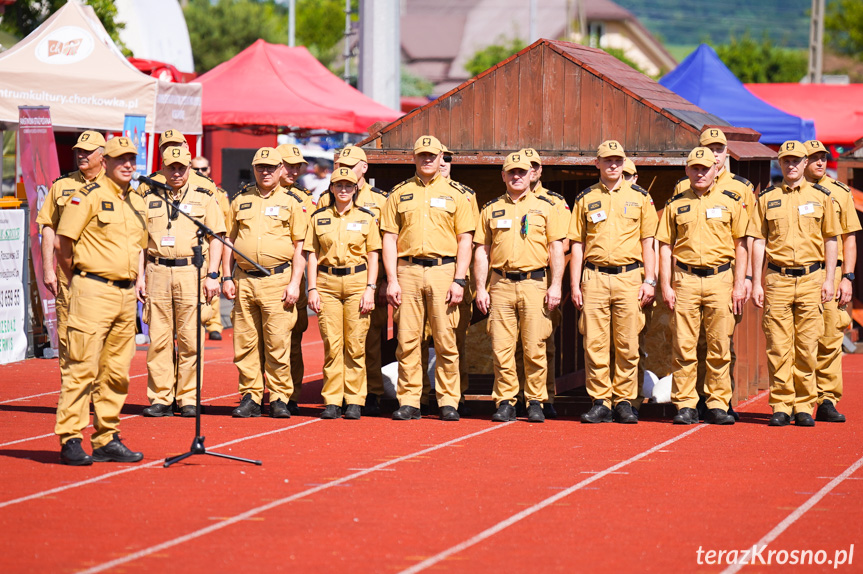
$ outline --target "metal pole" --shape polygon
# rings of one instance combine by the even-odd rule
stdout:
[[[351,51],[350,47],[351,25],[351,0],[345,0],[345,21],[344,44],[344,50],[343,54],[344,60],[344,73],[343,78],[346,83],[350,83],[350,63]]]
[[[823,46],[824,24],[825,0],[812,0],[810,28],[810,35],[809,58],[807,79],[809,83],[823,83]]]
[[[295,46],[295,24],[296,0],[289,0],[288,5],[289,16],[288,23],[288,44],[291,48]]]
[[[538,39],[537,30],[537,0],[530,0],[530,4],[529,11],[530,9],[529,22],[529,40],[528,44],[532,44],[534,42]]]

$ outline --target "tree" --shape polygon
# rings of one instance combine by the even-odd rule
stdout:
[[[732,37],[730,43],[715,47],[718,56],[742,83],[797,83],[806,74],[808,65],[806,53],[801,50],[792,50],[775,46],[766,33],[760,42],[756,40],[748,32],[739,38]]]
[[[430,95],[434,89],[434,84],[421,77],[411,73],[406,67],[402,66],[400,75],[401,83],[400,90],[401,96],[416,97],[425,97]]]
[[[465,65],[465,70],[473,76],[477,75],[515,54],[525,48],[526,44],[517,37],[508,42],[504,38],[499,38],[499,44],[492,44],[481,50],[477,51]]]
[[[607,53],[613,56],[619,60],[624,63],[643,74],[648,75],[646,71],[639,65],[625,54],[624,50],[620,48],[602,48]],[[663,75],[665,73],[661,71],[659,75]]]
[[[28,35],[53,13],[66,4],[67,0],[19,0],[7,6],[0,20],[0,29],[20,39]],[[85,0],[86,4],[90,5],[111,38],[127,56],[132,55],[119,38],[119,32],[124,28],[124,24],[116,21],[117,9],[113,0]]]
[[[825,18],[825,35],[828,46],[840,54],[851,56],[859,60],[863,60],[863,3],[859,0],[836,0],[828,3]]]

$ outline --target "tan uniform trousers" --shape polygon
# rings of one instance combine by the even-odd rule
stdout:
[[[150,341],[147,358],[148,378],[147,397],[151,404],[170,405],[175,398],[180,408],[196,404],[197,332],[197,270],[194,266],[172,267],[147,263],[147,302],[149,319]]]
[[[69,285],[65,274],[58,266],[57,271],[58,292],[55,298],[55,307],[57,323],[58,341],[58,351],[59,363],[61,370],[65,362],[67,350],[66,343],[66,327],[68,319],[69,305]]]
[[[730,269],[713,276],[701,277],[676,268],[672,276],[676,300],[671,322],[672,338],[672,401],[678,409],[687,408],[696,408],[698,402],[697,381],[697,345],[703,324],[707,341],[705,386],[707,408],[727,410],[732,393],[730,381],[730,336],[734,328],[734,318],[732,305],[733,273]]]
[[[373,394],[379,397],[384,395],[382,372],[381,346],[388,320],[388,305],[376,301],[376,306],[370,314],[370,323],[365,345],[365,356],[367,387],[368,394]]]
[[[544,301],[547,289],[546,279],[527,279],[520,281],[512,281],[493,272],[489,291],[491,307],[487,327],[491,339],[495,374],[492,397],[497,407],[506,402],[514,405],[519,391],[519,382],[515,360],[516,342],[521,342],[525,372],[524,396],[526,401],[537,400],[543,402],[547,401],[547,372],[546,341],[552,330],[552,322]]]
[[[303,334],[307,329],[309,324],[308,317],[308,300],[305,283],[304,279],[300,285],[300,295],[295,305],[296,313],[296,322],[292,330],[290,356],[291,354],[291,378],[293,382],[293,391],[289,399],[298,402],[304,377],[304,365],[302,345]]]
[[[367,392],[365,356],[365,341],[370,325],[370,314],[360,314],[360,302],[367,283],[367,271],[340,277],[319,271],[317,279],[317,289],[321,299],[321,307],[318,323],[324,346],[323,385],[322,394],[325,404],[341,407],[343,403],[364,406]]]
[[[638,337],[645,324],[645,317],[638,300],[638,293],[644,276],[642,268],[618,274],[607,274],[584,268],[582,276],[582,289],[584,306],[579,318],[579,327],[584,339],[586,366],[586,389],[593,400],[603,400],[613,406],[622,401],[635,401],[637,394],[637,381],[639,357]],[[614,349],[614,370],[612,379],[610,359],[612,345]]]
[[[67,358],[61,372],[62,386],[58,404],[55,431],[62,444],[73,438],[82,438],[82,432],[89,422],[89,403],[92,392],[94,410],[94,433],[91,438],[92,448],[100,448],[108,444],[119,430],[119,416],[128,392],[130,364],[135,351],[135,326],[137,303],[134,288],[124,289],[102,283],[96,280],[75,275],[71,282],[69,294],[69,312],[66,327]]]
[[[703,324],[702,326],[697,348],[698,365],[697,378],[697,389],[699,396],[707,396],[706,386],[706,365],[707,347],[705,329]],[[730,339],[730,359],[729,374],[732,393],[736,387],[735,378],[736,353],[734,343],[734,333],[732,332]],[[743,315],[738,315],[734,314],[735,328],[742,321]]]
[[[266,376],[266,385],[270,393],[269,402],[280,400],[287,402],[293,391],[290,360],[290,342],[297,317],[295,307],[285,308],[281,298],[291,278],[291,267],[283,272],[263,278],[251,277],[238,268],[234,274],[237,294],[233,312],[235,363],[239,372],[239,391],[242,396],[250,394],[256,403],[261,404],[264,390],[263,372]]]
[[[817,403],[821,404],[824,400],[829,400],[835,405],[840,401],[843,393],[842,358],[842,348],[845,329],[851,324],[851,318],[847,309],[839,309],[838,302],[835,298],[829,302],[823,304],[824,333],[818,342],[816,369]],[[841,280],[842,270],[837,267],[835,286],[836,293]]]
[[[455,263],[427,267],[399,260],[398,265],[398,279],[401,290],[401,304],[397,311],[398,335],[397,359],[399,364],[398,399],[400,404],[419,408],[423,386],[422,373],[421,343],[425,330],[427,316],[433,332],[436,357],[436,381],[435,390],[439,406],[457,407],[460,396],[459,373],[459,357],[455,334],[460,314],[458,306],[448,306],[446,296],[454,277]]]
[[[472,296],[470,300],[464,300],[458,305],[459,313],[459,320],[455,330],[456,343],[459,356],[459,376],[460,400],[464,398],[469,385],[468,363],[467,356],[467,333],[470,326],[473,311]],[[429,355],[428,351],[430,339],[433,339],[433,334],[427,320],[426,331],[422,343],[423,386],[421,404],[430,404],[431,382],[428,376]],[[464,295],[468,296],[467,288]]]
[[[545,340],[546,348],[547,380],[546,386],[547,394],[547,400],[544,402],[553,404],[556,391],[556,348],[555,333],[562,319],[562,314],[560,306],[559,306],[549,313],[552,324],[552,328],[551,335]],[[517,373],[520,385],[520,399],[523,399],[523,395],[525,380],[525,375],[523,359],[523,351],[520,340],[518,341],[515,353]]]
[[[817,398],[815,375],[818,342],[824,332],[824,323],[821,301],[821,287],[825,275],[822,270],[799,277],[784,276],[768,269],[765,279],[765,301],[762,327],[766,337],[770,388],[769,403],[775,413],[782,412],[787,414],[804,413],[812,414]]]

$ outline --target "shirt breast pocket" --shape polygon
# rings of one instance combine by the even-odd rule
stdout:
[[[544,243],[546,242],[547,216],[543,214],[530,214],[528,217],[528,234],[531,239],[534,239]]]
[[[774,240],[778,240],[787,234],[789,226],[789,220],[787,214],[777,209],[771,210],[768,209],[765,218],[768,224],[769,239]]]
[[[456,207],[455,201],[453,200],[442,198],[431,198],[432,204],[430,208],[430,216],[434,225],[443,224],[451,225]]]
[[[121,223],[123,222],[123,218],[122,214],[116,211],[110,210],[103,210],[98,213],[97,217],[100,227],[104,227],[110,224]]]
[[[824,216],[824,209],[822,205],[810,204],[812,207],[812,212],[802,215],[802,219],[805,221],[804,228],[807,232],[814,234],[821,234],[822,221]]]
[[[398,213],[401,226],[409,225],[416,222],[422,210],[417,202],[411,201],[400,201],[397,208]]]
[[[190,208],[189,215],[199,220],[204,218],[206,212],[203,206],[195,205]]]
[[[252,209],[239,210],[235,218],[237,223],[237,227],[241,230],[246,229],[250,229],[253,222],[254,215]]]

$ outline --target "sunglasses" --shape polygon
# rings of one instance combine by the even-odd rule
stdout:
[[[529,228],[528,215],[526,214],[522,217],[521,222],[521,228],[520,230],[523,237],[527,235]]]
[[[452,156],[443,155],[443,161],[447,163],[451,163],[452,161]]]

